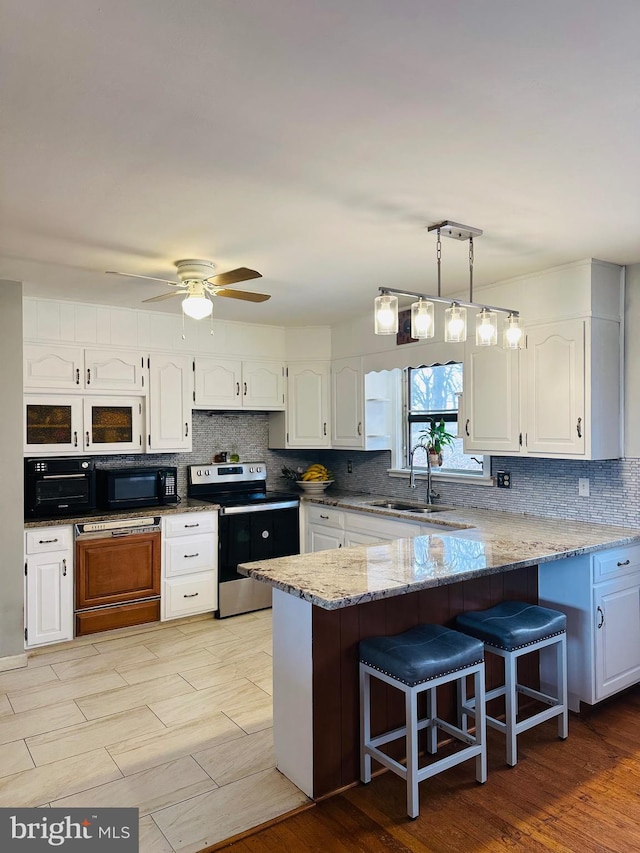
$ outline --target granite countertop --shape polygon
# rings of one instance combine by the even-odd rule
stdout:
[[[58,516],[50,518],[29,519],[24,522],[25,529],[74,524],[95,521],[107,521],[192,512],[203,511],[218,511],[219,505],[192,498],[183,498],[180,503],[168,505],[110,511],[106,510],[100,510],[76,516]]]
[[[364,602],[398,595],[614,547],[640,543],[640,529],[550,519],[528,515],[458,507],[431,515],[382,509],[366,503],[376,499],[374,495],[334,494],[311,499],[303,497],[304,502],[369,512],[382,516],[416,520],[441,526],[443,532],[366,546],[358,546],[242,564],[238,571],[326,609],[336,609]]]

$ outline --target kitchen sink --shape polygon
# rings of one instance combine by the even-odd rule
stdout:
[[[367,506],[377,507],[386,509],[399,511],[429,514],[453,509],[452,507],[441,505],[430,505],[391,500],[374,500],[367,502]]]

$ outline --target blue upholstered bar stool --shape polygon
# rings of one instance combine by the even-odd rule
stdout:
[[[360,666],[361,779],[365,784],[371,781],[371,757],[407,781],[407,813],[415,819],[419,812],[418,784],[425,779],[472,758],[476,758],[476,780],[484,783],[487,777],[486,730],[484,715],[484,659],[482,642],[456,631],[438,625],[419,625],[399,635],[362,640],[359,645]],[[449,682],[462,680],[473,674],[478,705],[475,715],[475,729],[474,733],[438,718],[436,687]],[[371,703],[370,678],[376,678],[403,692],[405,697],[405,726],[371,737]],[[439,729],[467,744],[464,748],[420,768],[418,754],[418,732],[427,728],[426,751],[434,756],[437,752],[437,735]],[[406,740],[406,766],[388,756],[380,747],[403,736]],[[418,696],[426,691],[426,717],[418,720]]]
[[[486,714],[486,725],[506,734],[506,751],[507,763],[512,766],[517,763],[517,735],[553,717],[558,717],[558,736],[564,740],[568,735],[567,676],[566,651],[566,617],[564,613],[544,607],[515,601],[506,601],[486,610],[461,614],[456,620],[456,628],[482,641],[486,651],[504,658],[505,684],[486,692],[486,702],[501,696],[505,696],[505,722]],[[520,657],[554,645],[556,653],[556,688],[550,686],[551,693],[534,690],[517,682],[517,662]],[[549,706],[518,722],[518,693],[533,698]],[[477,705],[474,699],[467,699],[464,682],[460,685],[459,706],[463,711],[460,724],[466,725],[466,714],[477,714]]]

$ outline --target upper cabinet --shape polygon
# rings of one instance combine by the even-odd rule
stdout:
[[[463,416],[461,427],[465,452],[538,457],[594,460],[619,458],[622,452],[620,436],[621,395],[620,296],[620,268],[611,264],[589,260],[548,271],[504,286],[504,292],[492,293],[493,304],[513,304],[514,297],[525,317],[526,331],[523,350],[510,352],[499,347],[479,347],[469,341],[465,347]]]
[[[171,452],[190,451],[192,447],[192,415],[191,411],[193,387],[193,362],[191,357],[175,354],[153,353],[149,360],[148,450],[152,452]]]
[[[76,453],[98,453],[102,454],[144,452],[144,397],[91,396],[79,397],[64,395],[28,395],[24,397],[24,432],[25,452],[32,455],[47,454],[69,455]]]
[[[124,392],[143,393],[146,380],[146,356],[138,351],[90,349],[43,344],[24,344],[24,387],[29,390],[92,391],[120,393]]]
[[[361,357],[338,359],[331,364],[331,375],[332,447],[342,449],[377,450],[390,448],[391,444],[391,373],[387,371],[364,374]]]
[[[287,368],[287,411],[270,414],[269,425],[269,447],[274,448],[298,448],[319,449],[331,447],[329,393],[330,367],[328,362],[300,362],[290,364]]]
[[[227,359],[209,356],[196,356],[195,361],[195,375],[194,404],[196,408],[221,409],[283,410],[285,406],[285,368],[282,362],[264,360],[244,361],[240,359]]]
[[[498,347],[482,348],[468,347],[465,361],[464,423],[463,434],[465,452],[480,452],[499,455],[526,455],[552,458],[611,459],[621,456],[619,419],[620,405],[620,388],[619,323],[596,317],[543,324],[527,329],[523,351],[508,352]]]
[[[499,453],[519,453],[520,448],[519,381],[519,350],[506,350],[499,346],[478,346],[469,339],[465,347],[463,413],[461,431],[465,452],[494,454]]]

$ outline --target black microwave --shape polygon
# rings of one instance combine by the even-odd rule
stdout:
[[[178,503],[177,484],[177,467],[125,467],[97,469],[97,498],[98,506],[105,509],[120,509],[163,505]]]
[[[94,460],[90,458],[78,457],[71,458],[55,457],[53,458],[25,458],[25,477],[24,490],[25,518],[50,517],[84,513],[96,509],[96,486]]]

